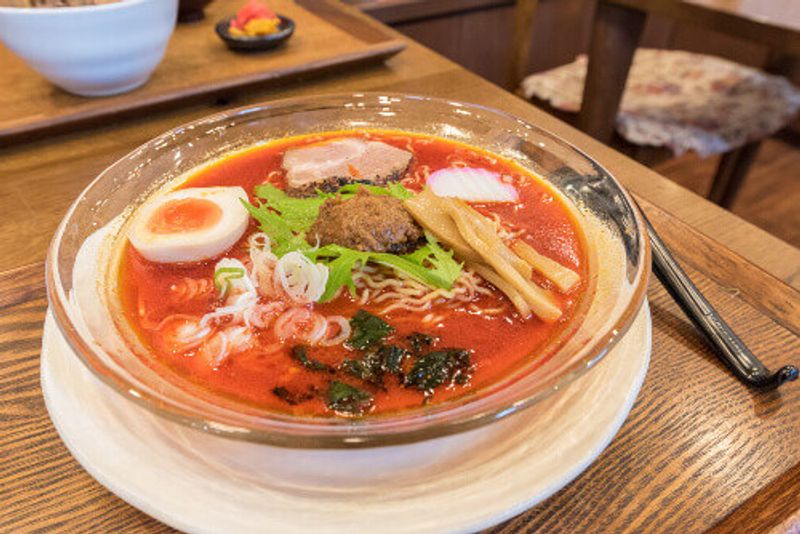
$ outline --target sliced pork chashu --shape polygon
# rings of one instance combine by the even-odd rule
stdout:
[[[317,189],[331,193],[347,183],[362,183],[380,185],[402,178],[412,158],[412,153],[381,142],[354,138],[344,138],[287,150],[283,158],[283,167],[287,173],[287,193],[293,196],[312,196]]]

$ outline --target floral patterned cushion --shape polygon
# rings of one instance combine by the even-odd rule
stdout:
[[[704,156],[727,152],[744,144],[773,134],[788,123],[800,107],[800,91],[782,77],[767,75],[758,70],[715,57],[674,50],[638,49],[635,55],[616,122],[616,127],[621,136],[634,144],[669,147],[676,155],[691,149]],[[562,110],[576,112],[580,110],[587,63],[586,55],[580,55],[573,63],[527,77],[522,83],[523,92],[529,98],[535,96]]]

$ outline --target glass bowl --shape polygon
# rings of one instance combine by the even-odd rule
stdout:
[[[102,172],[73,203],[53,238],[46,265],[48,297],[55,319],[71,348],[89,369],[123,396],[161,416],[216,435],[291,448],[343,448],[393,445],[427,440],[482,427],[529,408],[592,368],[623,337],[642,305],[649,274],[649,245],[640,216],[627,193],[606,170],[574,147],[529,123],[499,111],[476,105],[419,96],[382,93],[366,93],[290,99],[227,111],[176,128],[137,148]],[[107,300],[107,244],[128,214],[154,191],[171,180],[230,152],[286,136],[315,132],[369,128],[397,130],[429,134],[474,145],[505,156],[546,179],[580,213],[589,250],[589,286],[578,317],[552,342],[536,350],[528,363],[497,383],[458,399],[402,413],[353,419],[300,417],[278,414],[202,394],[173,377],[160,375],[142,362],[114,325],[113,308]]]

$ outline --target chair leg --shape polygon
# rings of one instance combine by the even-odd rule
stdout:
[[[709,200],[727,209],[732,205],[745,177],[756,157],[761,141],[757,141],[746,144],[739,148],[724,154],[721,159],[708,195]]]
[[[627,7],[610,0],[598,0],[590,40],[587,70],[578,124],[581,130],[603,143],[607,144],[611,142],[615,129],[615,122],[633,58],[645,25],[647,14],[644,8]],[[635,2],[623,2],[628,5]]]
[[[518,88],[527,72],[530,48],[532,43],[535,23],[535,16],[540,0],[516,0],[514,10],[514,24],[512,36],[512,52],[508,69],[507,88],[512,91]]]

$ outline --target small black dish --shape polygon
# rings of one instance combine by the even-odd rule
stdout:
[[[281,21],[278,32],[269,35],[250,37],[237,37],[230,34],[229,31],[230,22],[235,17],[229,17],[217,23],[215,29],[220,38],[225,42],[229,49],[240,52],[253,52],[262,51],[274,48],[286,41],[293,33],[295,29],[295,24],[293,20],[278,14]]]

